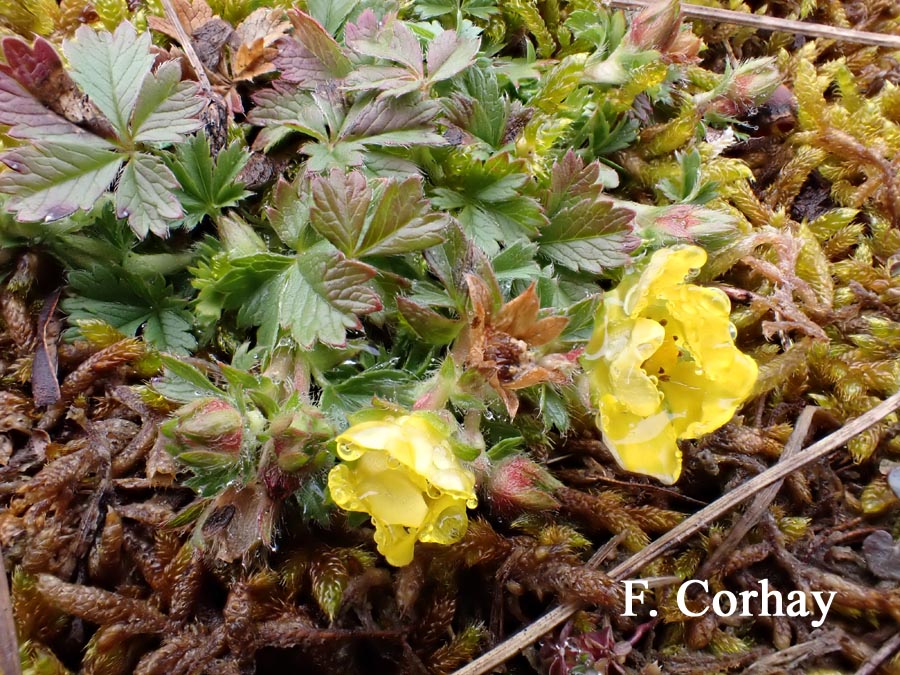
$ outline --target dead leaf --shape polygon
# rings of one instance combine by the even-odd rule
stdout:
[[[222,49],[234,32],[228,23],[218,18],[214,18],[202,25],[191,34],[193,47],[204,66],[211,71],[217,71],[221,62],[222,54]]]
[[[233,58],[232,65],[233,81],[239,81],[250,80],[260,75],[276,71],[274,60],[278,53],[277,49],[264,47],[265,43],[264,38],[258,38],[251,43],[242,44]]]
[[[201,27],[215,16],[210,6],[203,0],[172,0],[172,5],[175,13],[187,34],[192,36]],[[172,24],[167,18],[148,16],[148,24],[151,29],[162,33],[177,41],[179,37]]]
[[[236,29],[232,39],[231,46],[236,48],[241,45],[251,43],[263,37],[265,47],[271,46],[280,38],[286,35],[290,23],[284,19],[284,13],[280,10],[261,8],[251,13]]]

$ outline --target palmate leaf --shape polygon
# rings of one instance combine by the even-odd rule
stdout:
[[[439,32],[429,43],[427,61],[418,39],[411,29],[394,15],[390,15],[380,22],[371,9],[365,9],[354,24],[347,24],[345,31],[347,45],[350,49],[364,57],[391,64],[359,65],[345,78],[345,87],[359,90],[376,89],[389,96],[400,96],[420,89],[424,90],[435,83],[452,77],[471,65],[479,50],[479,40],[474,37],[462,37],[453,30]]]
[[[114,200],[118,217],[127,218],[133,231],[142,238],[150,232],[165,236],[171,223],[182,217],[182,209],[173,190],[178,184],[174,174],[143,145],[162,146],[174,143],[201,125],[194,117],[204,106],[193,83],[181,81],[181,67],[173,61],[160,66],[155,74],[150,71],[156,57],[149,51],[149,35],[138,36],[131,24],[123,23],[114,34],[96,33],[84,26],[64,46],[73,78],[69,78],[55,50],[44,40],[35,41],[33,49],[19,39],[6,39],[3,44],[6,63],[0,70],[0,123],[11,125],[10,135],[35,141],[31,146],[13,149],[0,159],[13,170],[0,176],[0,186],[12,196],[6,206],[21,220],[56,220],[89,208],[108,190],[121,170]],[[84,101],[76,83],[90,96],[90,102]],[[55,91],[61,99],[50,100]],[[79,122],[79,127],[63,115]]]
[[[375,275],[374,268],[356,261],[350,261],[323,242],[295,256],[262,253],[231,260],[229,268],[216,283],[216,291],[222,296],[224,309],[238,309],[238,322],[244,326],[259,326],[258,341],[261,345],[274,346],[283,328],[302,347],[311,347],[317,340],[336,347],[346,344],[346,330],[360,328],[359,317],[381,309],[382,305],[374,291],[363,285]]]
[[[175,156],[166,162],[181,186],[175,191],[185,212],[185,227],[192,229],[206,216],[215,217],[225,208],[232,206],[250,194],[236,178],[250,157],[240,142],[234,141],[213,160],[207,136],[199,134],[176,146]]]
[[[62,309],[68,313],[70,324],[83,320],[100,320],[109,324],[125,335],[135,335],[139,332],[148,343],[161,350],[181,354],[190,353],[198,344],[192,333],[192,315],[187,309],[187,300],[179,295],[158,276],[147,278],[137,276],[122,268],[106,264],[87,271],[75,271],[69,274],[69,286],[74,295],[61,303]]]
[[[362,173],[356,171],[346,174],[336,169],[328,177],[314,176],[311,184],[313,200],[310,216],[312,226],[349,257],[400,254],[427,248],[443,241],[442,232],[447,226],[447,216],[432,211],[422,192],[422,180],[417,176],[401,181],[390,179],[378,180],[374,194]]]
[[[91,100],[109,120],[120,137],[128,136],[130,119],[145,77],[149,73],[155,58],[150,51],[150,36],[147,32],[138,36],[133,26],[127,22],[122,22],[114,33],[98,33],[84,25],[76,32],[74,40],[65,42],[64,52],[70,63],[72,77]]]
[[[254,96],[256,106],[248,116],[249,122],[266,127],[262,133],[267,133],[272,141],[266,145],[266,150],[290,131],[300,132],[315,139],[302,147],[301,151],[310,157],[306,168],[314,173],[337,168],[343,169],[363,164],[370,148],[405,147],[419,145],[442,145],[445,141],[434,129],[434,120],[440,109],[434,101],[420,99],[412,94],[408,97],[373,99],[363,97],[348,109],[340,95],[324,91],[310,92],[301,89],[287,90],[283,88],[262,91]]]
[[[550,188],[544,199],[550,224],[542,229],[538,240],[540,253],[554,262],[569,269],[599,274],[609,269],[624,266],[630,259],[630,254],[640,243],[640,239],[633,234],[635,215],[634,211],[601,196],[607,178],[603,168],[597,161],[586,165],[571,151],[552,168]]]
[[[507,152],[496,154],[484,161],[460,152],[452,154],[446,163],[443,181],[433,191],[431,198],[435,206],[454,211],[465,232],[490,256],[498,253],[500,241],[509,244],[534,236],[547,221],[540,204],[536,199],[523,193],[530,180],[524,160],[512,158]]]

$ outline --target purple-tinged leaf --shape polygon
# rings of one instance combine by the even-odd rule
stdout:
[[[444,139],[433,130],[433,121],[439,111],[437,104],[432,101],[420,101],[413,103],[400,99],[386,98],[376,100],[370,103],[356,105],[349,112],[341,131],[341,137],[348,139],[357,139],[366,144],[387,146],[428,145],[444,145]]]
[[[423,56],[421,45],[413,32],[401,21],[393,15],[389,15],[380,23],[371,9],[367,9],[360,14],[355,24],[349,23],[345,26],[345,40],[349,48],[361,55],[382,59],[401,64],[414,73],[419,79],[423,79]]]
[[[77,143],[67,142],[54,143],[52,148],[36,145],[19,147],[5,154],[1,160],[13,170],[0,174],[0,190],[9,195],[6,205],[7,210],[15,213],[20,221],[51,221],[65,217],[80,209],[88,211],[114,180],[122,161],[122,156],[112,150],[112,146],[95,136],[87,135],[85,139]]]
[[[380,200],[373,213],[356,251],[357,256],[394,255],[424,249],[440,243],[444,240],[443,234],[449,223],[448,215],[432,211],[429,203],[423,194],[421,177],[415,176],[402,181],[388,180],[379,194]]]
[[[66,71],[59,56],[51,44],[42,38],[36,38],[33,47],[18,38],[6,37],[2,43],[6,64],[0,64],[0,72],[13,79],[41,105],[74,125],[80,125],[101,137],[112,139],[115,135],[110,124],[86,98]],[[62,130],[53,128],[54,121],[50,121],[48,125],[31,136],[44,138],[73,132],[68,128]],[[6,106],[2,106],[3,111],[10,110]],[[35,119],[34,128],[38,126]]]
[[[544,199],[546,211],[552,214],[564,206],[584,198],[596,198],[607,188],[615,187],[618,183],[618,173],[597,161],[585,165],[584,161],[569,149],[565,156],[555,163],[551,171],[550,186]]]
[[[338,169],[333,169],[327,177],[315,176],[311,179],[311,186],[313,201],[310,211],[310,223],[321,235],[325,237],[341,251],[349,256],[354,257],[360,235],[365,226],[367,210],[371,201],[372,194],[362,173],[355,171],[346,174]]]
[[[461,38],[454,30],[447,30],[436,37],[429,45],[427,58],[428,78],[431,83],[448,79],[459,73],[473,63],[480,46],[479,40],[475,38]]]
[[[257,93],[254,97],[256,105],[247,118],[252,124],[269,127],[286,126],[306,134],[324,143],[328,141],[329,136],[326,118],[318,99],[314,94],[300,89],[283,91],[268,89]]]
[[[358,66],[344,79],[344,89],[351,90],[379,90],[390,96],[400,96],[418,89],[421,83],[419,79],[407,69],[395,66]]]
[[[18,82],[5,72],[0,72],[0,123],[11,127],[8,135],[20,139],[47,139],[75,141],[92,135],[48,109]]]
[[[633,234],[634,211],[617,205],[609,200],[590,198],[584,198],[569,206],[564,207],[552,216],[550,224],[540,230],[540,251],[555,262],[570,269],[600,274],[605,270],[622,266],[630,260],[630,254],[640,243],[640,239]]]
[[[132,117],[131,128],[132,139],[137,142],[168,144],[177,143],[186,135],[200,128],[203,124],[194,117],[204,106],[204,101],[197,94],[197,87],[193,82],[181,82],[181,66],[175,61],[169,61],[160,66],[156,73],[149,74],[138,96]]]
[[[339,79],[347,75],[352,69],[352,64],[340,46],[318,21],[309,15],[301,11],[294,9],[287,12],[294,29],[294,40],[298,42],[316,58],[330,78]],[[298,70],[302,68],[302,64],[297,62]]]

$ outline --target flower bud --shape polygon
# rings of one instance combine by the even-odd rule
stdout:
[[[643,50],[653,50],[665,52],[677,36],[681,22],[681,8],[679,0],[661,0],[648,6],[637,15],[631,23],[626,38],[632,45]]]
[[[240,451],[243,438],[243,418],[239,411],[230,403],[222,399],[214,398],[205,398],[194,401],[175,412],[175,417],[162,426],[163,433],[174,440],[174,444],[169,446],[170,451],[187,464],[195,466],[209,466],[226,464],[235,460]]]
[[[305,407],[299,410],[278,417],[271,422],[270,429],[273,450],[276,456],[278,465],[283,471],[293,472],[309,465],[316,466],[325,455],[325,443],[333,436],[333,431],[320,412],[310,407]]]
[[[516,455],[504,459],[491,469],[487,484],[488,495],[492,505],[502,515],[512,516],[524,510],[539,511],[556,509],[560,504],[553,496],[553,492],[560,487],[561,483],[551,476],[549,472],[524,455]]]

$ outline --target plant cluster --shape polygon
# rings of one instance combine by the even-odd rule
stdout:
[[[0,1],[0,163],[0,543],[9,576],[22,668],[26,673],[269,673],[296,666],[323,673],[450,673],[560,601],[582,602],[587,609],[512,665],[523,672],[730,672],[748,667],[786,669],[779,654],[837,672],[865,661],[880,644],[857,639],[869,627],[900,622],[895,549],[900,498],[895,415],[852,440],[843,456],[792,476],[753,523],[727,518],[643,569],[644,577],[709,578],[713,589],[754,590],[763,577],[779,588],[836,590],[835,610],[850,618],[817,635],[799,618],[686,618],[666,586],[653,591],[659,616],[621,617],[621,587],[586,558],[604,543],[608,561],[635,553],[697,509],[778,461],[805,405],[820,407],[813,433],[822,433],[870,409],[898,389],[900,205],[900,101],[889,54],[816,40],[799,46],[739,29],[683,26],[678,2],[664,0],[633,16],[582,0],[416,0],[408,3],[334,0]],[[772,3],[774,14],[886,29],[896,22],[876,0],[849,5],[805,1]]]

